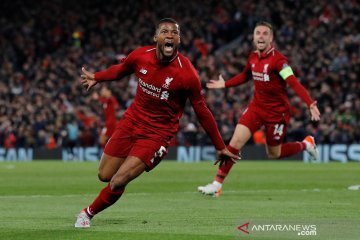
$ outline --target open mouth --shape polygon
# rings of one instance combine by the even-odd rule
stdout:
[[[260,45],[265,45],[265,41],[258,41],[257,44]]]
[[[164,51],[167,52],[172,52],[174,48],[174,43],[170,42],[166,42],[164,46]]]

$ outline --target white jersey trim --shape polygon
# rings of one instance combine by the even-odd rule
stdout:
[[[147,50],[146,51],[146,52],[150,52],[151,51],[156,50],[156,48],[152,48]]]
[[[275,50],[273,46],[272,48],[268,50],[265,54],[268,55],[272,50],[273,57],[274,55],[274,50]]]
[[[178,59],[179,64],[181,68],[183,68],[180,58],[178,56],[177,60]]]

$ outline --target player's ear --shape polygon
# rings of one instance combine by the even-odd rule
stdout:
[[[156,42],[157,42],[157,35],[154,35],[153,37],[153,41]]]

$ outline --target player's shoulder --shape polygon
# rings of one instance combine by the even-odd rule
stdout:
[[[179,53],[177,57],[178,58],[173,61],[178,61],[177,64],[179,64],[180,70],[181,71],[183,71],[187,76],[191,78],[194,78],[199,79],[198,74],[195,68],[191,62],[187,57],[180,53]]]
[[[248,55],[248,61],[250,61],[250,60],[258,57],[258,55],[257,51],[251,51]]]
[[[136,55],[151,54],[151,53],[156,51],[156,47],[153,45],[147,45],[149,46],[144,46],[136,48],[136,49],[131,52],[132,55]]]
[[[180,67],[185,68],[193,67],[193,66],[190,60],[185,56],[181,53],[179,52],[175,60],[175,61],[178,60],[180,65]]]
[[[150,58],[150,55],[155,55],[156,48],[154,47],[156,46],[142,46],[144,47],[139,47],[129,53],[125,58],[121,60],[121,62],[132,63],[134,63],[141,59],[146,59],[146,57],[148,54]]]
[[[287,62],[287,57],[280,52],[279,50],[275,49],[273,50],[273,54],[274,52],[273,57],[277,60],[275,61],[282,60],[286,60]]]
[[[289,62],[287,57],[280,52],[279,50],[275,49],[274,48],[273,61],[272,59],[273,67],[278,71],[280,71],[285,68],[289,66]]]
[[[156,46],[154,45],[146,45],[148,46],[139,47],[138,50],[143,52],[144,53],[155,52],[156,50]]]

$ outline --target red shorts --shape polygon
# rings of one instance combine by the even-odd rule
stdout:
[[[265,126],[266,141],[267,145],[272,146],[277,146],[283,143],[286,133],[287,127],[290,117],[290,112],[280,113],[276,113],[271,111],[271,109],[265,111],[256,107],[250,106],[244,112],[240,118],[238,123],[244,125],[249,128],[252,134],[263,126]]]
[[[154,133],[149,132],[143,128],[140,128],[129,119],[123,118],[118,124],[114,133],[108,141],[105,146],[104,153],[114,157],[122,158],[126,158],[128,156],[133,156],[137,157],[143,161],[146,165],[146,171],[152,170],[163,158],[167,154],[167,150],[170,142],[170,138],[168,136],[164,137]]]

